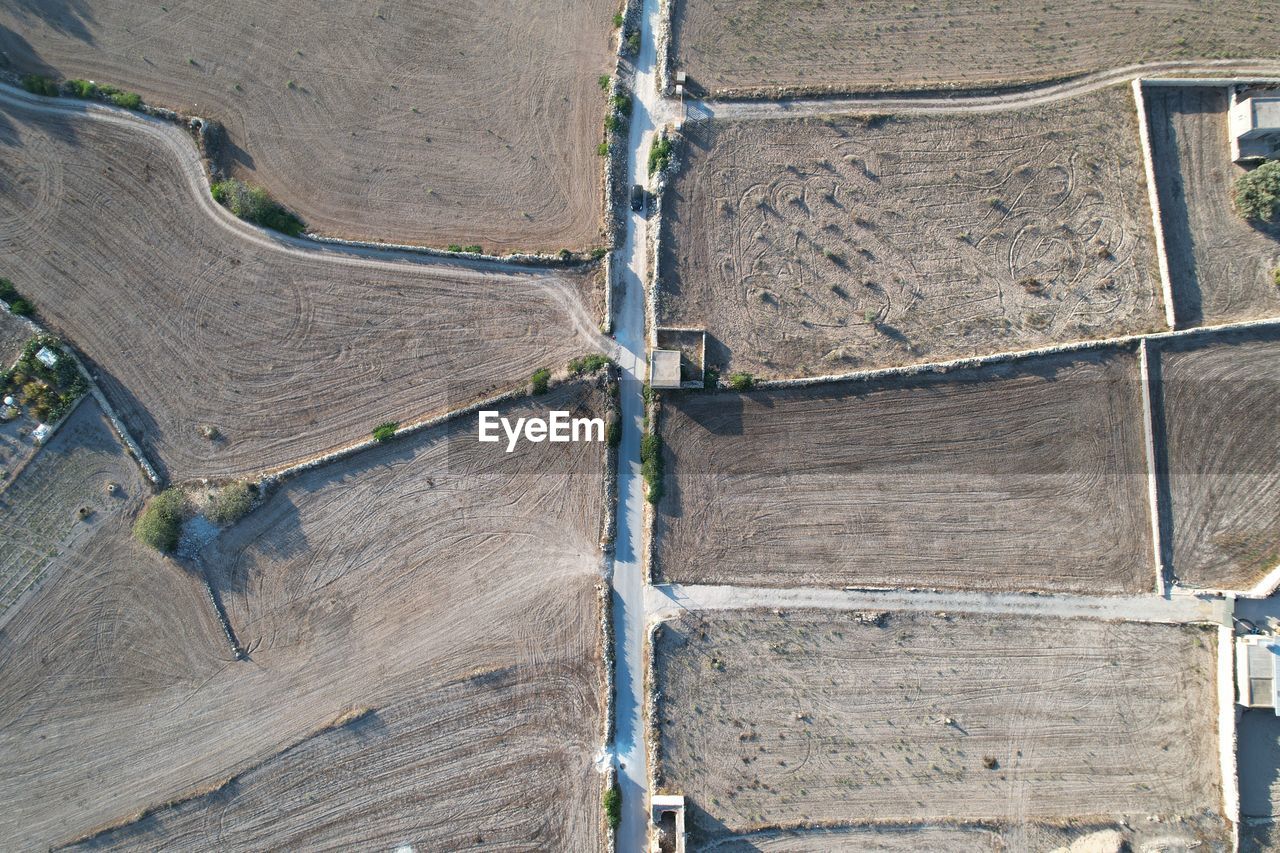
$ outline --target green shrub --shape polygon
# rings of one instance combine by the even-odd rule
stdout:
[[[143,103],[140,94],[129,92],[116,92],[110,95],[110,100],[117,106],[129,109],[139,109]]]
[[[616,113],[611,112],[606,117],[604,121],[604,128],[607,133],[613,133],[620,127],[620,119]]]
[[[611,105],[615,111],[624,116],[630,116],[632,112],[632,98],[631,94],[621,93],[610,99]]]
[[[598,77],[598,84],[602,90],[608,90],[611,83],[611,75],[603,74]]]
[[[1273,281],[1276,286],[1280,288],[1280,268],[1276,268],[1273,272]]]
[[[597,154],[601,157],[608,156],[609,150],[609,143],[602,140],[597,146]]]
[[[237,521],[249,512],[253,504],[255,493],[247,483],[237,482],[223,487],[215,494],[206,513],[207,518],[217,524],[229,524]]]
[[[273,200],[265,189],[232,178],[216,182],[211,187],[211,194],[214,200],[226,207],[233,215],[250,222],[295,237],[303,232],[304,224],[300,218]]]
[[[90,81],[82,79],[73,79],[67,81],[66,86],[67,91],[73,96],[83,99],[91,99],[97,97],[99,90],[98,86]]]
[[[376,442],[386,442],[395,436],[396,432],[399,427],[399,423],[394,421],[389,421],[378,424],[372,431],[372,436]]]
[[[663,493],[663,465],[661,437],[653,433],[648,433],[642,437],[640,454],[641,462],[641,473],[647,487],[646,492],[646,499],[652,504],[657,504]]]
[[[0,278],[0,300],[7,302],[11,302],[19,296],[18,292],[10,280],[6,278]]]
[[[530,393],[534,395],[539,395],[547,393],[551,376],[550,370],[542,368],[537,370],[532,374],[530,382]]]
[[[585,356],[576,358],[570,361],[568,365],[569,372],[576,376],[592,373],[596,372],[610,363],[609,357],[599,354],[592,354]]]
[[[622,427],[620,419],[615,415],[609,419],[606,429],[606,439],[608,447],[613,448],[617,448],[620,444],[622,433]]]
[[[705,390],[714,390],[718,387],[719,379],[719,370],[713,367],[708,367],[704,370],[703,385]]]
[[[134,536],[141,542],[163,553],[171,552],[178,545],[186,503],[185,495],[178,489],[170,488],[151,499],[135,523],[133,530]]]
[[[1245,219],[1272,222],[1280,205],[1280,160],[1269,160],[1238,178],[1234,184],[1233,200],[1236,211]]]
[[[624,20],[623,13],[619,12],[614,15],[613,19],[613,23],[615,28],[619,28],[623,26]]]
[[[749,390],[755,385],[755,378],[752,374],[745,372],[738,372],[731,375],[729,382],[731,388],[736,391],[740,392]]]
[[[478,254],[482,254],[483,250],[481,246],[473,244],[463,247],[462,251],[467,253]]]
[[[60,89],[58,85],[53,79],[37,74],[30,74],[22,77],[22,85],[29,93],[50,97],[56,97],[60,94]]]
[[[617,830],[621,822],[621,809],[622,801],[620,787],[616,783],[604,791],[602,801],[607,821],[610,829]]]
[[[668,168],[672,155],[672,142],[667,136],[661,136],[654,141],[650,149],[648,159],[648,173],[652,175]]]
[[[634,31],[626,38],[626,46],[628,54],[638,54],[641,46],[641,36],[639,31]]]
[[[23,298],[17,298],[9,303],[10,311],[15,315],[25,317],[34,314],[34,308],[33,304]]]

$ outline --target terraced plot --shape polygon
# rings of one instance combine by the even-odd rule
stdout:
[[[1153,588],[1154,576],[1137,358],[1131,351],[1103,351],[1035,359],[949,374],[778,390],[674,396],[664,407],[661,428],[666,450],[665,495],[656,510],[657,565],[665,581],[775,586],[937,587],[994,590],[1067,590],[1091,593],[1141,592]]]
[[[0,105],[0,267],[36,303],[44,321],[89,357],[105,391],[153,462],[173,478],[226,478],[278,467],[364,438],[382,420],[408,421],[462,406],[473,399],[522,384],[540,366],[556,367],[598,345],[598,291],[588,274],[494,267],[481,272],[462,265],[376,260],[360,255],[299,249],[228,220],[198,188],[201,178],[189,142],[177,128],[162,124]]]
[[[1232,209],[1232,183],[1244,170],[1232,163],[1227,128],[1228,89],[1224,86],[1147,86],[1145,91],[1156,175],[1178,325],[1208,324],[1280,315],[1280,289],[1275,285],[1274,270],[1280,266],[1280,226],[1248,223]]]
[[[1280,499],[1275,490],[1275,472],[1280,466],[1280,380],[1280,331],[1272,330],[1190,339],[1163,345],[1159,354],[1161,406],[1158,434],[1163,478],[1171,513],[1164,521],[1172,570],[1184,586],[1247,590],[1280,564]]]
[[[716,92],[743,92],[775,87],[791,90],[846,91],[885,88],[971,87],[1057,77],[1151,61],[1228,57],[1275,57],[1280,28],[1261,6],[1244,0],[1137,0],[1122,4],[1101,4],[1076,0],[1040,5],[972,0],[905,4],[871,0],[778,4],[760,0],[680,0],[675,6],[673,39],[678,64],[699,87]]]
[[[660,733],[659,789],[683,792],[692,807],[691,841],[699,845],[744,832],[841,824],[874,824],[922,829],[980,824],[1009,836],[1008,849],[1053,849],[1027,845],[1043,823],[1082,833],[1106,823],[1128,835],[1147,832],[1176,847],[1198,841],[1211,850],[1229,841],[1222,817],[1216,737],[1215,638],[1211,628],[1018,617],[909,613],[801,613],[689,614],[660,628],[656,648]],[[832,849],[821,834],[806,849]],[[982,849],[980,833],[961,849]]]
[[[603,739],[603,684],[597,592],[604,453],[601,444],[524,445],[511,454],[477,443],[472,418],[404,439],[291,480],[200,557],[250,658],[235,662],[203,594],[197,568],[152,558],[131,545],[126,522],[103,530],[126,551],[96,551],[66,565],[13,615],[0,640],[0,744],[0,839],[13,848],[58,846],[101,828],[124,824],[88,842],[91,847],[306,848],[324,845],[453,849],[481,843],[504,849],[527,843],[551,849],[599,849],[601,776],[592,765]],[[514,418],[554,408],[597,412],[600,393],[579,384],[504,410]]]
[[[215,4],[170,0],[164,5],[138,0],[83,0],[49,3],[24,1],[0,5],[0,67],[109,82],[142,93],[148,101],[215,119],[225,125],[229,138],[221,159],[233,174],[263,184],[323,234],[441,246],[478,243],[490,251],[580,248],[599,240],[602,174],[596,153],[605,102],[595,80],[612,69],[612,2],[590,0],[568,3],[457,3],[392,0],[374,5],[276,3],[263,0],[229,0]]]
[[[859,368],[920,362],[1158,329],[1164,326],[1150,215],[1144,190],[1133,99],[1125,86],[1030,109],[967,115],[768,119],[690,124],[662,238],[660,324],[707,328],[709,363],[766,377],[837,374]]]

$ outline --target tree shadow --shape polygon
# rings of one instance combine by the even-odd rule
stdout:
[[[92,12],[90,4],[87,0],[8,0],[8,7],[22,18],[38,21],[59,34],[71,37],[91,46],[97,42],[89,29],[98,23]]]

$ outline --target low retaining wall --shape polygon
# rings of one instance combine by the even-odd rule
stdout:
[[[1142,397],[1145,462],[1147,467],[1148,494],[1153,550],[1154,572],[1154,592],[1162,595],[1166,593],[1166,575],[1164,569],[1161,531],[1157,464],[1154,441],[1153,412],[1153,404],[1151,388],[1151,372],[1147,341],[1143,339],[1139,347]]]
[[[1166,322],[1169,329],[1176,329],[1176,314],[1171,284],[1171,278],[1164,237],[1163,222],[1155,173],[1143,87],[1143,79],[1137,77],[1131,82],[1136,106],[1140,143],[1143,155],[1145,176],[1149,203],[1152,213],[1157,258],[1164,302]]]
[[[1234,666],[1234,632],[1231,626],[1219,626],[1217,633],[1217,679],[1219,746],[1222,787],[1222,805],[1224,814],[1231,826],[1233,850],[1239,850],[1240,798],[1237,759],[1237,713],[1235,701]]]

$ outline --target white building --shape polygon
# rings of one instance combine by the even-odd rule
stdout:
[[[1280,682],[1280,638],[1255,634],[1236,637],[1236,668],[1239,705],[1249,708],[1271,708],[1280,717],[1280,702],[1277,695],[1277,686]]]
[[[655,349],[651,352],[650,365],[650,387],[668,389],[681,387],[681,372],[680,368],[681,354],[679,350]]]
[[[57,367],[59,357],[58,353],[47,347],[41,347],[35,354],[36,359],[50,369]]]
[[[1228,115],[1229,134],[1231,139],[1232,158],[1236,162],[1276,156],[1280,151],[1280,94],[1268,94],[1242,98],[1233,98]]]

